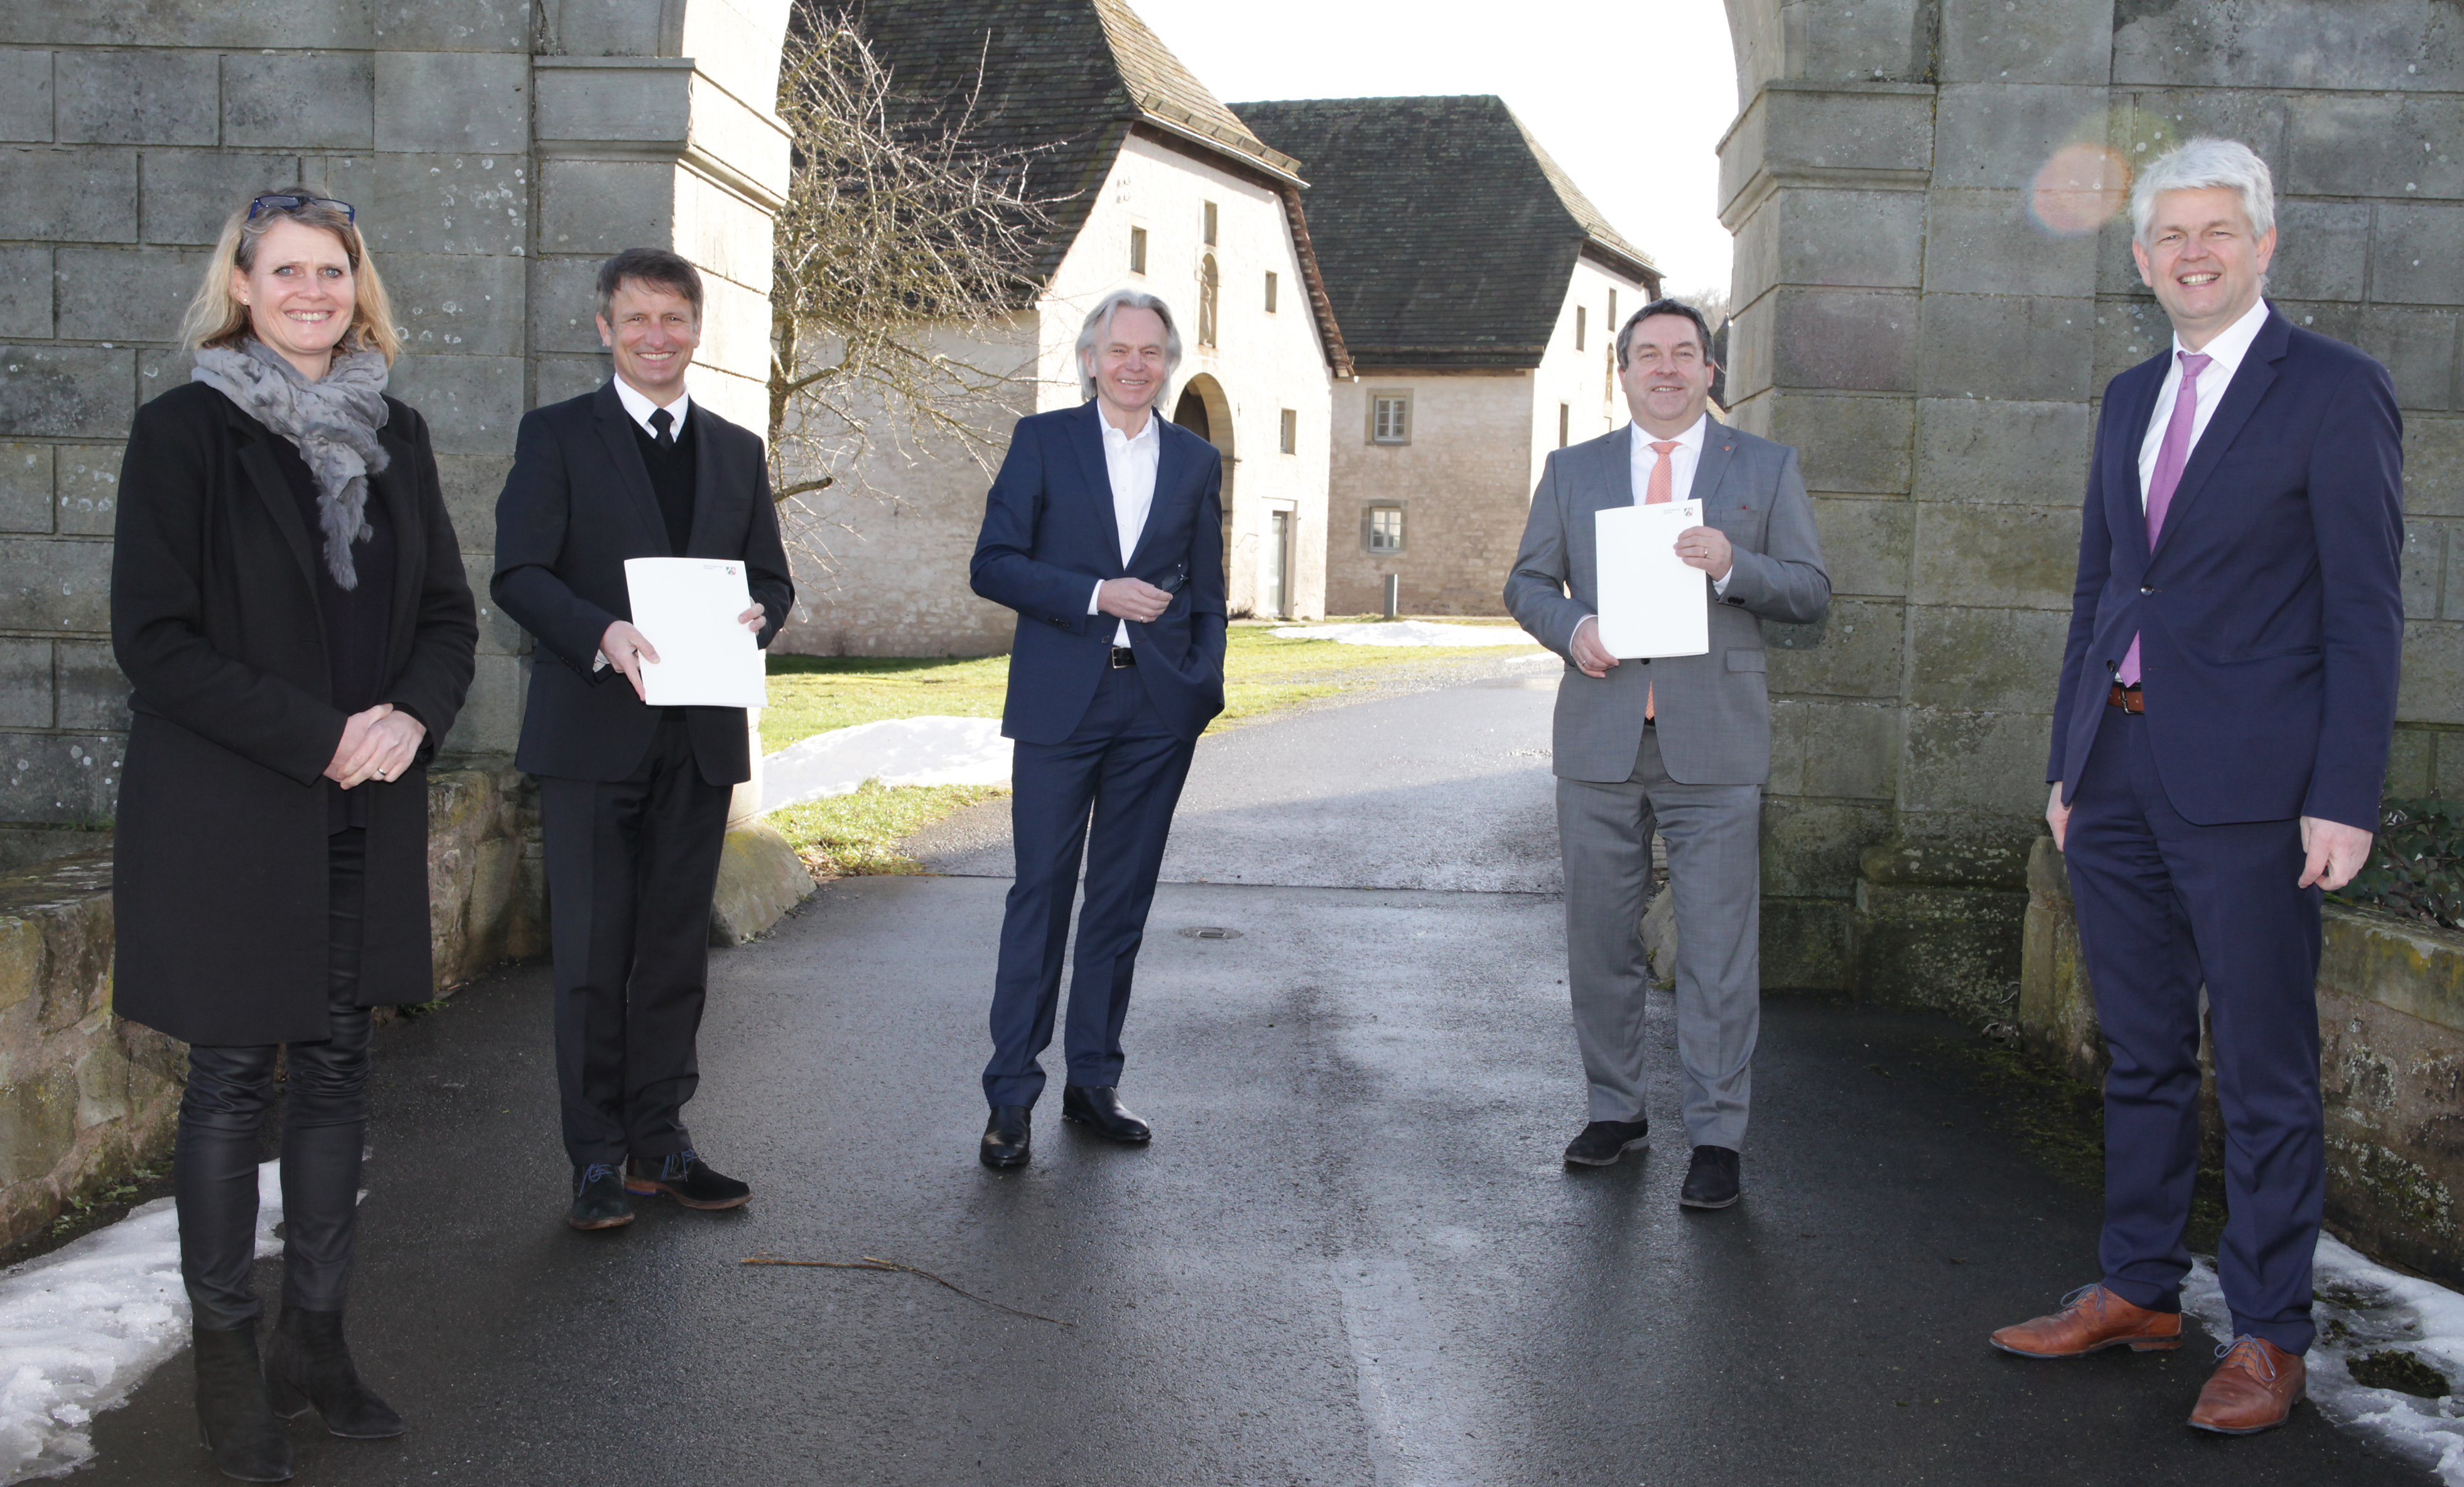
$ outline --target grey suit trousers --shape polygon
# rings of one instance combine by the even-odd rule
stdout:
[[[1589,1084],[1589,1120],[1634,1121],[1645,1118],[1647,1047],[1645,1015],[1648,975],[1639,925],[1651,889],[1651,840],[1655,830],[1666,840],[1677,929],[1676,1006],[1678,1053],[1684,1076],[1683,1117],[1690,1143],[1742,1149],[1749,1110],[1751,1061],[1759,1027],[1760,785],[1686,784],[1672,779],[1661,762],[1658,730],[1645,727],[1633,776],[1616,784],[1558,778],[1557,792],[1573,1021]]]

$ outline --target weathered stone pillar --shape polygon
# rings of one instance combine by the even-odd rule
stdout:
[[[2169,329],[2133,269],[2121,196],[2130,168],[2194,134],[2229,134],[2256,147],[2277,173],[2281,240],[2268,293],[2295,321],[2353,342],[2391,367],[2407,423],[2406,671],[2389,790],[2400,795],[2464,792],[2464,590],[2456,576],[2464,471],[2457,346],[2464,280],[2445,244],[2464,218],[2464,167],[2452,144],[2464,113],[2464,53],[2442,8],[2306,0],[2205,0],[2118,8],[2103,0],[1729,0],[1743,107],[1723,146],[1723,218],[1737,235],[1729,386],[1740,424],[1800,448],[1837,597],[1824,625],[1771,628],[1776,759],[1767,810],[1767,981],[1842,988],[1996,1020],[2017,977],[2027,849],[2035,835],[2095,405],[2106,379],[2164,347]]]

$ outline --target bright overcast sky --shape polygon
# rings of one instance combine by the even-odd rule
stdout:
[[[1130,0],[1133,8],[1210,90],[1227,102],[1288,98],[1469,94],[1500,95],[1621,234],[1654,257],[1673,294],[1729,287],[1730,237],[1716,219],[1717,143],[1736,113],[1734,64],[1722,0],[1532,0],[1519,8],[1444,0],[1401,5],[1352,0]]]

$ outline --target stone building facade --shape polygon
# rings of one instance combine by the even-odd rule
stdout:
[[[2279,191],[2279,246],[2268,293],[2293,319],[2363,347],[2391,367],[2406,425],[2408,637],[2391,793],[2464,792],[2464,390],[2457,372],[2464,267],[2452,246],[2464,218],[2464,16],[2432,0],[1728,0],[1742,110],[1722,144],[1722,216],[1737,238],[1728,394],[1738,424],[1801,448],[1837,594],[1828,621],[1806,631],[1771,627],[1776,766],[1766,805],[1766,980],[1774,985],[1850,987],[1989,1017],[2017,980],[2027,856],[2044,801],[2043,772],[2095,409],[2106,380],[2166,345],[2165,317],[2131,268],[2127,226],[2093,189],[2189,135],[2233,135],[2269,159]]]
[[[1222,452],[1228,596],[1234,613],[1315,618],[1325,614],[1330,389],[1348,367],[1311,253],[1298,163],[1263,143],[1150,33],[1124,0],[905,0],[863,13],[862,28],[900,92],[927,111],[955,97],[975,98],[975,137],[985,146],[1032,152],[1028,191],[1050,204],[1050,226],[1032,273],[1033,297],[998,333],[945,337],[948,354],[1009,381],[979,413],[988,445],[973,452],[949,436],[921,435],[892,420],[852,478],[803,503],[799,611],[779,647],[814,654],[994,654],[1008,648],[1016,615],[971,593],[967,575],[992,470],[1017,417],[1083,403],[1074,347],[1086,313],[1109,291],[1134,287],[1170,304],[1185,351],[1163,410]]]
[[[1397,578],[1399,607],[1415,614],[1497,614],[1542,462],[1551,449],[1597,436],[1626,421],[1614,375],[1613,339],[1617,318],[1658,295],[1661,276],[1649,258],[1619,235],[1497,97],[1471,96],[1239,103],[1233,110],[1272,145],[1299,157],[1308,175],[1310,233],[1357,380],[1334,384],[1326,579],[1328,612],[1353,615],[1380,609],[1388,576]]]
[[[107,579],[121,441],[135,407],[187,375],[171,338],[226,213],[256,191],[298,184],[354,204],[408,342],[391,389],[428,417],[473,585],[484,595],[497,495],[522,411],[587,389],[608,374],[592,323],[591,274],[608,253],[638,243],[674,246],[704,269],[712,298],[693,393],[731,418],[764,425],[771,212],[786,184],[786,139],[772,111],[786,0],[682,0],[648,7],[618,0],[295,0],[162,7],[134,0],[22,0],[0,11],[0,814],[11,861],[73,850],[111,816],[126,690],[108,653]],[[517,733],[526,642],[483,601],[481,656],[472,697],[445,750],[455,760],[508,754]]]

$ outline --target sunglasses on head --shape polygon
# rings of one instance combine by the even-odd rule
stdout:
[[[253,221],[261,212],[297,209],[313,206],[325,206],[341,208],[348,222],[355,224],[355,209],[350,204],[334,199],[283,193],[269,193],[254,198],[251,203],[248,220]]]

